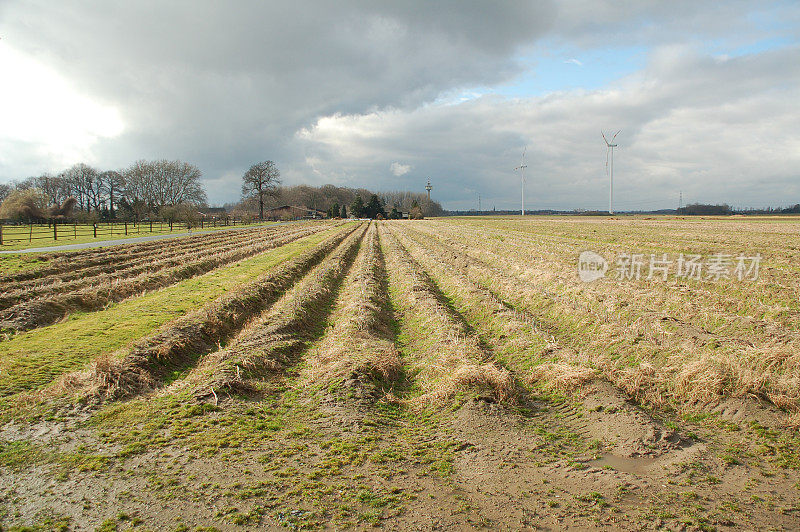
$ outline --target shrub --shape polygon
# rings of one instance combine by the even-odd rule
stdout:
[[[48,198],[38,187],[24,190],[16,190],[10,193],[0,206],[0,219],[10,219],[20,221],[31,221],[45,219],[45,209],[48,202]]]

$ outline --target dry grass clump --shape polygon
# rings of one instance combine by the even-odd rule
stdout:
[[[439,405],[443,402],[451,399],[460,393],[467,391],[489,398],[494,402],[510,404],[516,402],[515,382],[511,374],[507,369],[499,367],[492,363],[480,364],[463,363],[457,366],[453,372],[445,379],[441,381],[429,392],[422,395],[412,402],[421,405]]]
[[[307,276],[295,284],[264,314],[251,322],[234,338],[228,346],[205,357],[201,365],[192,372],[178,387],[190,386],[198,397],[215,394],[214,390],[244,390],[252,388],[250,381],[281,371],[293,364],[306,345],[321,333],[321,329],[339,286],[354,258],[364,232],[363,230],[352,231],[324,261],[313,269]]]
[[[411,372],[423,394],[409,402],[420,405],[439,404],[462,392],[490,393],[495,401],[514,402],[516,395],[514,381],[506,369],[485,361],[489,356],[482,347],[476,335],[468,330],[462,317],[454,314],[442,299],[435,285],[392,233],[383,231],[387,250],[387,263],[398,306],[402,314],[404,331],[409,340]],[[382,229],[391,224],[381,224]]]
[[[67,293],[58,293],[16,305],[0,313],[0,328],[21,331],[49,325],[56,322],[75,311],[97,311],[113,302],[117,302],[143,292],[160,288],[207,272],[230,263],[235,262],[272,248],[283,245],[305,236],[300,232],[257,243],[246,247],[236,247],[223,253],[210,253],[193,260],[177,260],[174,266],[159,271],[158,263],[132,278],[123,279],[101,276],[106,279],[95,286],[90,286]],[[56,285],[53,290],[60,288]]]
[[[546,390],[563,394],[575,392],[598,378],[600,373],[597,370],[582,366],[578,366],[565,363],[544,363],[534,368],[527,376],[527,380],[529,384],[542,386]]]
[[[273,303],[301,277],[318,263],[357,228],[335,234],[316,247],[285,263],[244,286],[220,297],[209,305],[175,320],[153,335],[139,341],[127,351],[93,365],[88,371],[63,377],[60,385],[69,388],[78,387],[87,396],[101,398],[114,398],[126,396],[151,389],[153,383],[161,382],[172,370],[190,364],[219,345],[243,327],[248,321]]]
[[[658,407],[662,406],[666,403],[665,388],[665,378],[662,372],[652,364],[646,362],[642,362],[635,366],[605,363],[604,374],[609,381],[631,398],[635,399],[638,403]]]
[[[681,397],[695,401],[710,402],[730,393],[733,381],[730,369],[723,361],[706,356],[702,356],[698,359],[681,365],[674,373],[673,382],[674,392]]]
[[[795,412],[787,417],[785,423],[787,427],[796,430],[800,430],[800,412]]]
[[[64,375],[56,384],[45,392],[57,396],[74,393],[100,402],[132,396],[145,390],[150,390],[156,387],[157,381],[151,373],[144,368],[122,363],[111,356],[103,356],[96,360],[85,370]]]
[[[389,393],[402,374],[402,362],[394,342],[387,302],[388,295],[385,284],[385,271],[375,224],[370,224],[352,271],[347,277],[331,318],[332,326],[328,328],[320,344],[311,354],[305,375],[305,381],[313,388],[346,391],[369,401],[379,400]]]

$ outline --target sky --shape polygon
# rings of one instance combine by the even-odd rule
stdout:
[[[0,183],[61,171],[80,161],[104,170],[123,169],[139,159],[182,159],[200,167],[211,205],[239,200],[242,174],[256,161],[275,160],[285,184],[334,185],[423,192],[430,179],[433,197],[449,209],[489,208],[515,209],[520,207],[522,155],[525,151],[525,204],[528,209],[608,209],[607,149],[600,132],[619,132],[614,156],[614,208],[620,210],[675,208],[679,202],[726,203],[736,207],[786,206],[800,203],[800,11],[799,2],[586,0],[488,2],[472,0],[402,1],[358,0],[274,2],[163,1],[0,0]]]

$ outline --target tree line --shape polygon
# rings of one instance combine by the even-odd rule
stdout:
[[[307,185],[281,186],[278,181],[267,193],[263,194],[263,209],[269,209],[285,205],[305,207],[326,213],[332,217],[345,217],[349,215],[375,218],[379,215],[385,218],[392,218],[395,211],[397,218],[403,212],[409,213],[414,209],[418,209],[421,216],[442,216],[445,212],[440,203],[427,199],[427,194],[404,191],[374,192],[364,188],[341,187],[329,184],[316,187]],[[261,211],[258,194],[254,193],[252,187],[245,183],[242,188],[247,190],[239,203],[225,204],[226,210],[242,215],[248,213],[258,215]]]
[[[65,216],[69,214],[82,221],[96,221],[100,219],[127,219],[140,220],[152,216],[168,217],[176,209],[194,209],[207,203],[207,197],[200,180],[203,175],[197,166],[181,161],[164,159],[151,161],[141,160],[122,170],[103,171],[83,163],[79,163],[55,175],[47,173],[7,185],[0,185],[0,202],[5,206],[0,217],[15,218],[48,217],[47,213]],[[12,206],[25,206],[12,211],[5,201],[10,198]],[[71,213],[63,212],[69,203],[74,206]]]
[[[207,204],[207,197],[201,182],[202,173],[197,166],[182,161],[161,159],[152,161],[140,160],[121,170],[101,170],[83,163],[78,163],[57,174],[46,173],[9,184],[0,184],[0,219],[14,219],[28,221],[66,218],[83,222],[106,220],[138,220],[152,219],[193,221],[198,215],[198,208]],[[331,217],[343,217],[398,218],[405,212],[415,216],[441,216],[445,212],[438,202],[428,200],[426,194],[398,191],[376,193],[366,189],[327,185],[316,187],[306,185],[282,186],[278,168],[272,160],[252,165],[242,177],[242,194],[240,203],[225,205],[227,211],[239,216],[263,218],[265,209],[286,205],[302,206],[326,213]]]

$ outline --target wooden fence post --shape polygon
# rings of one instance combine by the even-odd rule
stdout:
[[[97,223],[94,223],[93,226],[93,233],[95,240],[97,237]]]
[[[74,239],[77,239],[77,224],[78,223],[74,222],[73,227],[73,235]]]
[[[0,224],[0,245],[3,245],[2,226],[2,224]]]
[[[53,226],[53,233],[54,241],[57,241],[57,223],[55,219],[54,219],[52,224]]]
[[[32,242],[32,236],[33,228],[33,224],[30,224],[29,233],[29,243]]]
[[[124,221],[124,228],[125,236],[129,235],[128,234],[127,221]]]

